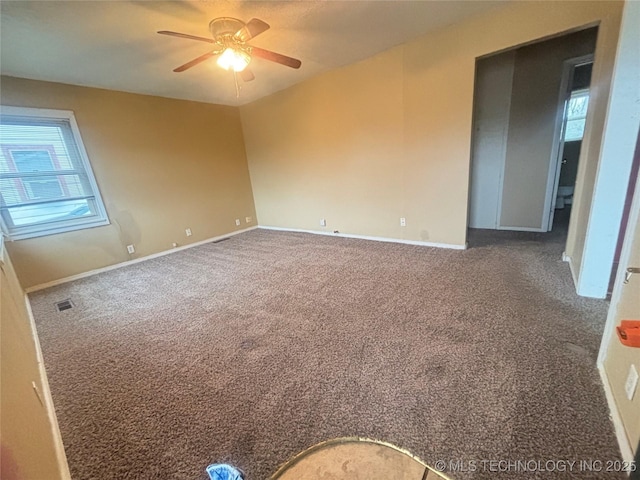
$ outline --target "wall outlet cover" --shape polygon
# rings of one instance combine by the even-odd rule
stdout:
[[[250,216],[249,216],[245,217],[245,219],[246,223],[250,223],[252,221],[252,217]]]
[[[240,219],[236,219],[235,222],[236,226],[240,226],[241,222],[240,223]]]
[[[128,253],[131,254],[135,253],[135,249],[134,245],[128,245],[127,248]]]
[[[192,234],[192,232],[190,228],[188,228],[185,230],[186,236],[191,236]]]
[[[401,217],[400,220],[400,226],[404,227],[405,225],[406,227],[406,219],[405,217]]]

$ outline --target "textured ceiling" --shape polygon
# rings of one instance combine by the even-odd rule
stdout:
[[[427,32],[459,21],[464,18],[500,5],[497,1],[246,1],[95,1],[4,1],[0,2],[1,74],[6,75],[228,105],[244,104],[283,89],[322,72],[361,60]],[[157,30],[169,30],[209,37],[208,24],[212,18],[230,16],[247,21],[255,16],[271,24],[271,29],[252,40],[251,44],[301,59],[302,68],[295,70],[257,58],[250,65],[257,79],[242,85],[240,99],[236,98],[233,75],[217,66],[213,58],[183,73],[173,73],[172,69],[210,50],[208,43],[158,35]]]

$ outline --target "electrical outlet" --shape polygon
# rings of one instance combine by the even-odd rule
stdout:
[[[131,254],[135,253],[135,249],[134,245],[128,245],[127,248],[128,253]]]
[[[400,220],[400,226],[405,227],[406,225],[406,219],[405,217],[401,217]]]
[[[236,219],[235,222],[236,226],[240,226],[241,222],[240,223],[240,219]]]
[[[190,228],[188,228],[185,230],[186,236],[191,236],[192,234],[192,232]]]
[[[251,223],[252,219],[252,217],[250,216],[249,216],[245,217],[246,224],[247,223]]]
[[[320,226],[326,227],[327,224],[326,219],[324,219],[324,218],[320,220]]]
[[[629,369],[628,375],[625,384],[625,392],[628,400],[632,400],[634,396],[637,387],[639,375],[634,365],[632,364]]]

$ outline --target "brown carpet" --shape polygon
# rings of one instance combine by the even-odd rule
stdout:
[[[290,457],[315,443],[335,437],[360,435],[393,442],[433,464],[437,460],[614,460],[620,457],[595,363],[607,302],[576,297],[567,265],[561,262],[562,235],[474,232],[469,251],[459,251],[311,235],[254,230],[215,244],[209,244],[35,293],[31,297],[53,396],[72,474],[75,479],[149,478],[204,479],[207,463],[229,461],[246,471],[250,480],[265,479]],[[451,473],[452,478],[602,478],[604,473],[493,473]],[[70,297],[76,307],[58,314],[53,303]],[[605,478],[625,478],[609,473]]]

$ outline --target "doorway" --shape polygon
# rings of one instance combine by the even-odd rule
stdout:
[[[589,93],[593,64],[593,55],[588,55],[564,61],[558,110],[555,141],[557,145],[553,151],[557,152],[551,163],[550,173],[553,179],[547,193],[550,206],[547,231],[551,231],[555,228],[568,229],[581,149],[589,103]]]
[[[548,232],[552,230],[554,216],[568,224],[573,189],[575,185],[579,154],[585,123],[593,58],[597,37],[597,26],[477,59],[474,102],[471,170],[469,204],[469,228],[526,232]],[[556,207],[564,211],[554,215]],[[558,194],[563,196],[558,202]]]

